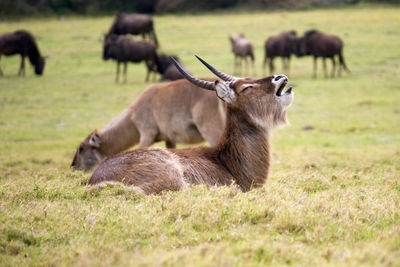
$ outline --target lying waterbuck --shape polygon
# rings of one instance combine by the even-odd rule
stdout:
[[[8,56],[17,54],[21,54],[21,61],[19,70],[17,75],[25,75],[25,58],[28,57],[30,62],[34,67],[35,75],[42,75],[45,65],[45,59],[41,55],[39,51],[38,47],[33,36],[27,31],[20,30],[13,33],[9,33],[0,35],[0,59],[2,55]],[[4,75],[0,67],[0,69],[0,76]]]
[[[265,55],[263,64],[264,74],[266,66],[268,60],[269,62],[269,70],[271,75],[274,71],[274,66],[273,61],[275,57],[282,57],[282,64],[284,72],[289,72],[290,66],[290,60],[291,54],[296,54],[297,39],[297,35],[295,31],[289,31],[287,32],[283,32],[277,35],[272,36],[268,38],[265,42]]]
[[[247,74],[248,70],[248,62],[247,57],[251,57],[250,58],[252,62],[253,71],[255,72],[254,63],[255,58],[254,55],[253,47],[252,43],[248,40],[247,40],[243,34],[237,34],[239,35],[229,37],[234,55],[234,68],[233,72],[237,74],[237,69],[239,66],[239,73],[243,72],[242,71],[242,61],[244,60],[246,65],[245,68],[245,75]]]
[[[323,66],[325,77],[327,77],[326,58],[331,58],[332,62],[332,68],[331,77],[335,76],[336,67],[335,56],[338,55],[339,63],[338,74],[341,75],[341,70],[342,68],[348,72],[350,72],[345,63],[344,58],[342,53],[343,47],[343,43],[341,39],[336,35],[326,34],[321,32],[317,30],[309,30],[298,40],[297,51],[297,56],[313,55],[314,59],[314,64],[313,77],[316,78],[317,68],[317,58],[322,56],[323,62]]]
[[[120,35],[131,34],[136,35],[141,34],[144,39],[148,35],[150,39],[154,41],[155,44],[158,48],[158,42],[157,37],[155,32],[153,20],[151,16],[143,14],[139,14],[120,13],[116,17],[109,31],[109,34],[115,34]]]
[[[167,147],[174,148],[176,143],[196,144],[207,140],[211,145],[216,145],[223,131],[225,123],[225,104],[214,96],[213,92],[200,89],[186,80],[182,79],[177,81],[150,85],[138,99],[102,129],[92,131],[78,147],[71,165],[76,169],[90,171],[102,160],[107,157],[126,150],[139,143],[139,147],[147,147],[158,141],[165,141]]]
[[[116,82],[118,82],[119,77],[120,63],[124,63],[124,83],[127,79],[127,63],[132,62],[137,63],[143,61],[145,62],[147,69],[147,74],[145,80],[148,81],[151,71],[155,74],[157,63],[157,58],[156,47],[152,41],[144,40],[133,40],[129,37],[112,34],[106,36],[104,41],[103,50],[103,60],[113,59],[117,61]]]
[[[199,58],[205,65],[224,81],[218,80],[214,82],[197,79],[187,73],[176,63],[177,67],[188,80],[197,86],[216,92],[217,96],[227,103],[227,120],[224,132],[216,146],[181,149],[144,148],[106,158],[96,169],[89,180],[90,185],[119,182],[124,184],[133,186],[147,194],[157,193],[163,190],[181,190],[189,185],[204,184],[210,186],[235,184],[243,191],[247,191],[254,187],[262,186],[266,181],[270,165],[270,152],[269,138],[272,127],[286,123],[286,110],[292,102],[293,94],[290,87],[286,92],[282,92],[289,79],[284,75],[276,75],[257,80],[250,78],[237,78],[220,72]]]

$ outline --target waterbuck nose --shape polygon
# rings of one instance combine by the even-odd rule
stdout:
[[[285,78],[286,82],[288,80],[286,76],[284,75],[279,75],[275,77],[274,80],[275,81],[277,81],[283,78]]]

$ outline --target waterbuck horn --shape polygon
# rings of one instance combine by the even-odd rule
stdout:
[[[215,91],[215,84],[212,82],[201,80],[194,77],[188,73],[184,70],[183,69],[175,59],[171,56],[170,58],[171,58],[176,67],[182,74],[186,79],[197,86],[210,90]]]
[[[218,70],[212,66],[208,63],[203,60],[203,59],[196,55],[195,55],[197,59],[201,61],[207,68],[217,76],[223,80],[226,81],[236,81],[237,79],[237,78],[230,75],[224,73]]]

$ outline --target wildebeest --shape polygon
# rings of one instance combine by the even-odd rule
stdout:
[[[218,97],[227,103],[226,124],[224,132],[216,146],[184,149],[143,148],[110,157],[101,162],[92,175],[88,183],[92,185],[100,185],[104,183],[121,183],[131,186],[146,194],[154,194],[164,190],[182,190],[190,185],[203,184],[210,186],[221,186],[234,184],[243,191],[248,191],[253,188],[262,186],[267,180],[270,163],[270,152],[269,138],[272,127],[286,123],[286,109],[292,104],[293,94],[290,87],[286,92],[282,92],[289,79],[284,75],[275,75],[260,79],[244,78],[237,78],[220,72],[204,62],[215,73],[222,79],[213,82],[195,78],[176,65],[188,81],[198,86],[216,92]]]
[[[25,75],[25,57],[28,57],[30,62],[34,67],[35,75],[42,75],[45,65],[45,59],[41,55],[39,51],[38,47],[33,36],[28,32],[23,30],[19,30],[12,33],[0,34],[0,59],[2,55],[8,56],[17,54],[21,54],[21,61],[19,70],[17,75]],[[0,67],[0,69],[0,76],[4,75]]]
[[[216,145],[224,127],[225,121],[224,103],[216,98],[212,92],[200,89],[186,80],[181,80],[151,85],[144,91],[140,97],[102,129],[93,131],[86,138],[78,147],[71,165],[77,169],[88,171],[94,167],[104,158],[123,151],[139,143],[139,147],[151,146],[155,141],[165,141],[167,147],[172,148],[178,143],[192,144],[207,141],[212,145]]]
[[[295,31],[286,31],[288,32],[283,32],[277,35],[269,37],[265,42],[264,49],[265,47],[265,54],[263,66],[264,72],[266,67],[267,61],[269,61],[269,68],[270,74],[274,72],[274,66],[273,61],[275,57],[282,57],[282,64],[284,72],[289,72],[290,66],[290,60],[291,54],[296,54],[297,39],[297,35]]]
[[[245,74],[247,74],[248,68],[248,62],[247,57],[251,57],[250,58],[252,62],[253,71],[255,72],[254,63],[255,58],[254,56],[253,45],[249,40],[245,38],[244,34],[237,34],[239,35],[231,36],[229,37],[234,55],[234,68],[233,72],[237,74],[237,67],[239,67],[239,73],[241,73],[242,69],[242,62],[244,59],[245,63]]]
[[[151,72],[154,72],[155,76],[156,66],[158,65],[157,60],[156,46],[152,41],[146,40],[134,40],[126,36],[112,34],[105,36],[103,48],[103,60],[113,59],[117,61],[116,82],[118,82],[119,76],[119,71],[120,63],[124,63],[124,81],[126,82],[127,63],[132,62],[137,63],[143,61],[145,62],[147,69],[147,74],[145,80],[148,81]]]
[[[335,56],[338,55],[339,63],[338,73],[340,76],[342,68],[348,72],[350,72],[345,63],[343,55],[343,43],[341,39],[336,35],[326,34],[321,32],[317,30],[309,30],[298,40],[297,51],[297,56],[301,56],[310,55],[314,57],[314,66],[313,77],[316,78],[317,66],[317,58],[322,56],[323,62],[323,66],[325,77],[327,77],[326,58],[331,58],[332,62],[332,68],[331,77],[334,77],[336,68]]]
[[[157,67],[157,71],[162,75],[161,80],[176,80],[184,78],[184,77],[179,71],[176,67],[171,58],[171,57],[175,58],[182,66],[182,64],[177,56],[175,55],[158,54],[158,61],[159,63]]]
[[[158,48],[158,42],[157,37],[155,32],[153,20],[151,16],[143,14],[137,14],[121,13],[116,15],[115,19],[110,29],[108,34],[115,34],[120,35],[131,34],[136,35],[141,34],[144,39],[148,35],[151,40],[153,40]]]

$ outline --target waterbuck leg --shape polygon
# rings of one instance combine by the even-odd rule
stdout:
[[[124,83],[128,82],[127,81],[127,62],[124,62],[124,72],[123,70],[124,74]]]
[[[313,74],[313,78],[316,78],[317,76],[317,58],[315,55],[313,61],[314,65]]]
[[[248,59],[246,55],[243,59],[244,59],[245,63],[245,76],[248,76],[249,70],[249,68]]]
[[[324,76],[326,78],[328,78],[326,64],[326,58],[324,57],[321,59],[323,60],[323,64]]]
[[[334,78],[336,69],[336,64],[334,56],[330,59],[332,60],[332,65],[331,78]]]
[[[165,141],[167,149],[168,148],[176,148],[176,144],[174,142],[167,140],[169,141]]]
[[[117,62],[117,66],[116,75],[115,82],[118,83],[119,75],[120,66],[120,62],[118,60]]]
[[[147,130],[143,132],[139,131],[140,133],[140,137],[139,148],[146,147],[148,147],[152,145],[155,141],[155,139],[157,135],[157,131],[149,130]]]

